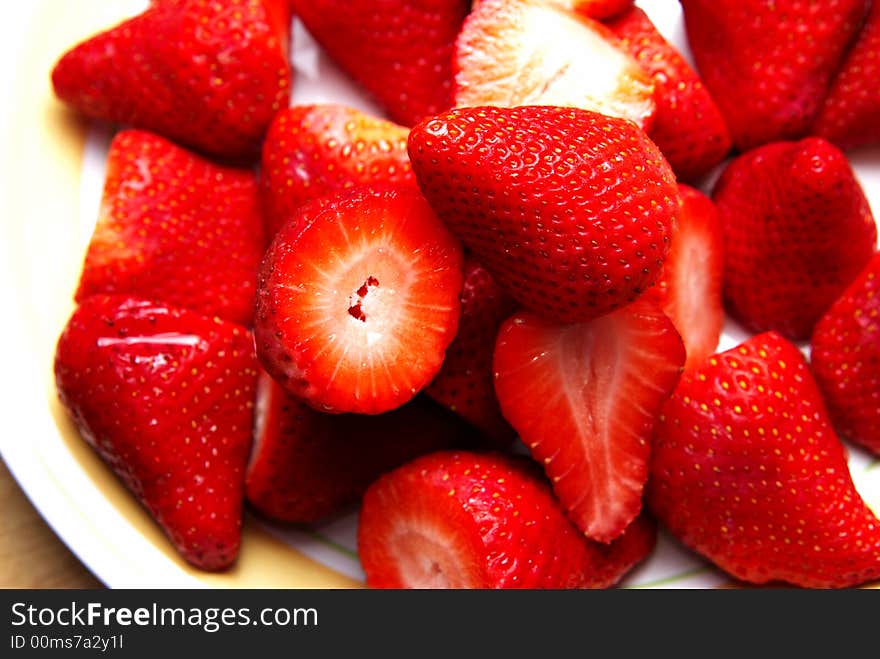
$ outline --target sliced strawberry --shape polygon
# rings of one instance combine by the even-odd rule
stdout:
[[[250,449],[257,367],[251,333],[244,327],[188,311],[131,297],[95,295],[85,299],[72,316],[58,342],[55,358],[55,376],[59,398],[69,411],[84,440],[90,444],[160,524],[184,559],[205,570],[223,569],[235,561],[239,547],[245,467]]]
[[[656,116],[648,134],[660,148],[680,180],[697,180],[720,162],[731,148],[731,137],[720,111],[699,77],[676,48],[666,41],[646,14],[637,6],[615,17],[608,25],[620,39],[621,43],[652,77],[655,85]]]
[[[880,87],[876,83],[880,75],[880,3],[875,1],[855,44],[848,53],[842,67],[833,80],[821,110],[811,132],[825,138],[843,148],[847,148],[880,143]]]
[[[723,269],[723,237],[717,209],[711,200],[696,189],[680,184],[679,189],[682,200],[682,208],[672,238],[670,251],[665,260],[662,275],[650,294],[658,300],[661,309],[672,321],[684,341],[687,354],[686,367],[694,366],[716,351],[724,323],[724,311],[721,297]]]
[[[863,501],[852,483],[843,447],[830,425],[820,393],[799,350],[774,332],[754,336],[739,346],[710,358],[685,375],[665,407],[655,433],[647,502],[659,518],[678,539],[738,579],[758,583],[780,581],[811,588],[845,587],[880,578],[880,522]]]
[[[880,319],[880,255],[875,254],[866,268],[844,292],[816,324],[811,341],[811,363],[835,426],[843,436],[880,455]]]
[[[422,454],[466,444],[475,435],[464,424],[432,402],[420,397],[391,412],[375,416],[350,414],[334,415],[320,413],[289,394],[264,373],[260,381],[254,445],[246,476],[246,499],[255,509],[272,519],[295,523],[313,523],[340,512],[360,499],[367,487],[382,474]]]
[[[219,166],[158,136],[137,129],[118,132],[110,146],[100,215],[90,243],[76,296],[78,302],[95,293],[128,294],[158,300],[246,325],[252,324],[257,272],[265,247],[256,182],[251,171]]]
[[[356,188],[306,205],[279,231],[265,257],[259,279],[255,326],[258,354],[265,367],[286,389],[320,411],[376,414],[401,406],[432,380],[442,365],[446,349],[456,334],[459,316],[463,258],[460,246],[414,187],[406,188]]]
[[[663,402],[675,386],[685,360],[685,348],[670,320],[651,303],[641,300],[615,312],[586,323],[566,325],[554,324],[526,311],[516,314],[502,326],[497,342],[494,363],[497,395],[503,412],[537,461],[543,465],[554,491],[571,519],[589,537],[605,543],[617,538],[640,511],[642,491],[648,475],[649,438]]]
[[[547,317],[564,322],[580,322],[611,311],[632,301],[656,282],[669,246],[669,236],[681,203],[674,176],[665,159],[643,131],[631,122],[576,108],[529,106],[516,108],[481,107],[456,109],[417,125],[409,136],[409,153],[418,184],[436,213],[459,237],[503,289],[521,305]]]
[[[495,446],[504,447],[511,443],[516,434],[502,416],[495,393],[492,363],[495,342],[500,325],[516,310],[517,305],[495,282],[489,273],[473,257],[467,257],[464,268],[464,284],[461,295],[461,315],[457,335],[447,351],[446,358],[438,375],[426,389],[426,394],[478,428]]]
[[[271,236],[306,202],[340,189],[369,183],[388,184],[407,183],[413,180],[407,149],[408,130],[404,127],[341,105],[305,105],[292,107],[278,113],[271,124],[263,145],[261,179],[267,235]]]
[[[470,0],[421,0],[415,3],[404,0],[291,0],[295,13],[328,54],[378,101],[394,121],[409,126],[426,117],[448,109],[452,104],[452,54],[454,41],[470,8]]]
[[[57,96],[90,117],[147,129],[213,155],[231,158],[248,158],[258,154],[260,142],[274,113],[287,105],[290,93],[291,77],[288,55],[290,16],[288,0],[238,0],[234,2],[208,2],[204,0],[165,0],[155,3],[139,15],[74,47],[59,60],[51,75]]]
[[[618,541],[608,547],[584,539],[563,513],[539,471],[525,461],[496,454],[482,455],[465,451],[428,454],[382,477],[368,489],[360,514],[358,548],[368,585],[375,588],[600,588],[611,586],[652,550],[657,532],[650,521],[638,519]]]
[[[454,66],[455,76],[455,103],[456,107],[546,105],[579,107],[608,115],[632,120],[644,128],[650,125],[655,109],[652,79],[627,52],[608,28],[594,20],[546,0],[482,0],[466,20],[456,43]]]

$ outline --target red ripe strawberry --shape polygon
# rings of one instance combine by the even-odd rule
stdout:
[[[557,7],[566,11],[575,12],[587,17],[599,20],[606,19],[621,13],[633,5],[634,0],[541,0],[545,4]],[[475,6],[484,0],[474,0],[473,5]]]
[[[78,302],[95,293],[121,293],[159,300],[249,326],[252,322],[257,272],[265,247],[256,182],[251,171],[219,166],[160,137],[143,131],[130,130],[117,133],[110,146],[100,217],[90,243],[76,296]]]
[[[811,359],[813,371],[824,395],[830,415],[836,427],[843,436],[880,455],[880,319],[880,255],[875,255],[866,268],[816,324],[811,343]]]
[[[876,84],[880,76],[880,3],[875,2],[855,44],[849,52],[840,70],[834,78],[823,106],[813,127],[813,133],[823,137],[843,148],[880,143],[880,87]]]
[[[464,269],[464,283],[461,295],[461,313],[458,332],[447,351],[445,360],[439,374],[425,390],[426,394],[463,418],[485,434],[492,443],[500,448],[509,445],[516,435],[502,416],[495,393],[492,364],[495,341],[500,326],[516,309],[516,303],[495,282],[489,273],[474,258],[466,258]]]
[[[262,514],[280,521],[298,523],[312,523],[342,511],[345,507],[358,501],[368,486],[383,473],[425,453],[461,445],[472,433],[452,416],[431,402],[420,397],[391,412],[375,416],[347,414],[335,415],[319,413],[286,392],[265,373],[260,381],[254,446],[246,476],[246,499]]]
[[[867,200],[845,156],[835,147],[821,138],[808,138],[801,141],[769,144],[744,154],[731,162],[715,186],[713,197],[721,216],[725,245],[724,297],[728,310],[752,331],[773,329],[792,339],[808,339],[814,324],[864,267],[874,251],[877,229]]]
[[[129,297],[96,295],[85,300],[73,314],[59,340],[55,357],[55,374],[58,393],[82,435],[157,520],[185,560],[204,570],[220,570],[234,562],[239,548],[245,465],[250,450],[257,365],[251,333],[245,327],[161,304]]]
[[[654,115],[653,84],[649,76],[617,41],[613,33],[601,23],[546,0],[481,0],[466,21],[456,43],[454,67],[455,75],[455,103],[456,107],[547,105],[579,107],[612,116],[629,119],[644,127],[649,125]]]
[[[135,17],[76,46],[62,57],[51,73],[55,91],[60,98],[88,116],[148,129],[212,155],[233,158],[249,157],[257,153],[262,138],[274,113],[288,103],[291,82],[288,49],[290,15],[287,0],[231,0],[225,3],[207,0],[162,0]]]
[[[292,0],[294,11],[312,35],[334,60],[378,101],[394,121],[409,126],[425,117],[445,110],[452,105],[452,60],[453,44],[470,7],[470,0],[422,0],[416,3],[403,0]]]
[[[565,517],[538,471],[524,460],[495,454],[461,452],[440,452],[424,456],[383,476],[367,490],[360,516],[358,538],[359,554],[370,588],[605,588],[614,584],[653,549],[656,533],[652,522],[639,518],[618,541],[608,547],[584,539]]]
[[[718,211],[712,201],[696,189],[680,184],[679,189],[682,200],[681,212],[672,236],[671,248],[664,263],[662,275],[657,284],[648,294],[655,297],[661,309],[672,321],[684,341],[687,353],[686,368],[699,363],[716,351],[724,323],[724,311],[722,303],[723,239]]]
[[[291,107],[278,113],[269,128],[262,152],[262,189],[267,233],[271,236],[306,202],[343,188],[372,183],[407,183],[413,180],[407,152],[408,129],[385,120],[372,117],[354,109],[338,105],[307,105]]]
[[[403,188],[356,188],[306,205],[279,231],[265,257],[259,277],[255,327],[258,354],[266,369],[289,391],[319,411],[375,414],[394,409],[411,399],[434,378],[442,365],[445,351],[456,334],[460,310],[463,256],[458,242],[435,215],[414,186]]]
[[[654,438],[648,504],[676,537],[738,579],[758,583],[781,581],[805,587],[847,587],[880,577],[880,523],[861,499],[852,482],[842,446],[831,427],[820,394],[799,350],[774,332],[755,336],[739,346],[708,359],[701,367],[686,373],[666,405]]]
[[[527,312],[517,313],[500,328],[494,360],[496,390],[503,414],[519,434],[534,458],[542,464],[568,517],[589,537],[605,543],[617,538],[640,511],[643,488],[648,476],[649,438],[663,402],[676,385],[685,359],[685,348],[671,321],[650,302],[638,301],[622,309],[584,324],[558,325]]]
[[[731,147],[731,138],[721,113],[703,83],[678,50],[666,41],[646,14],[639,7],[633,7],[607,24],[620,39],[621,43],[653,78],[657,111],[648,134],[662,151],[680,180],[695,180],[702,176],[723,159]]]
[[[847,48],[858,30],[868,8],[868,0],[827,0],[820,2],[809,0],[681,0],[689,43],[699,72],[725,118],[736,146],[743,151],[768,142],[802,137],[807,134],[822,104],[830,81],[840,65]]]
[[[566,322],[584,321],[629,303],[656,281],[668,248],[669,236],[680,202],[673,173],[655,145],[633,123],[575,108],[539,107],[501,108],[462,108],[426,121],[412,129],[408,151],[420,187],[436,212],[474,254],[506,292],[524,306],[549,317]]]

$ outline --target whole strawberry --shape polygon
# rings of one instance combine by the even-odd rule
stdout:
[[[457,414],[482,432],[493,446],[503,447],[511,443],[515,434],[501,413],[495,392],[492,363],[496,339],[500,326],[516,309],[516,303],[495,282],[486,270],[473,257],[467,257],[464,266],[464,282],[461,295],[461,313],[457,335],[447,350],[441,370],[425,390],[427,395]]]
[[[235,562],[239,547],[245,468],[251,443],[257,365],[251,333],[244,327],[159,303],[130,297],[95,295],[85,299],[71,317],[58,342],[55,358],[55,376],[59,399],[69,411],[84,440],[89,443],[160,524],[185,560],[205,570],[220,570]]]
[[[255,156],[273,114],[288,104],[291,82],[288,48],[290,21],[288,0],[166,0],[154,3],[139,15],[74,47],[57,62],[51,77],[58,97],[89,117],[145,128],[212,155],[236,159]]]
[[[875,255],[866,268],[816,324],[811,343],[811,365],[826,401],[830,415],[837,429],[843,436],[880,455],[880,319],[880,255]]]
[[[825,101],[813,127],[812,132],[829,140],[843,148],[847,148],[880,143],[880,87],[876,83],[880,74],[880,3],[875,2],[855,44],[848,53],[840,70],[834,78]]]
[[[523,306],[564,323],[586,320],[611,311],[632,301],[656,280],[669,247],[669,235],[681,202],[673,173],[659,150],[634,123],[576,108],[529,106],[514,108],[481,107],[457,109],[422,122],[410,133],[409,154],[419,186],[438,215],[455,232],[505,291]]]
[[[728,310],[748,328],[754,331],[773,329],[792,339],[808,339],[815,323],[863,268],[874,252],[877,230],[868,202],[844,154],[833,145],[820,138],[807,138],[798,142],[784,142],[765,145],[740,156],[730,163],[716,184],[713,194],[721,219],[724,238],[724,299]]]
[[[686,374],[665,406],[654,437],[648,505],[677,538],[738,579],[756,583],[779,581],[806,587],[849,587],[880,577],[880,522],[858,495],[850,476],[843,447],[834,433],[818,389],[799,350],[774,332],[755,336],[737,347],[709,358],[703,365]]]
[[[341,105],[324,104],[295,106],[279,112],[272,121],[262,148],[261,185],[267,233],[272,237],[303,203],[340,189],[371,183],[405,183],[413,180],[407,152],[408,129],[393,123]]]
[[[138,130],[126,130],[116,134],[110,146],[100,214],[88,248],[76,296],[78,302],[96,293],[127,294],[159,300],[248,326],[252,324],[257,272],[265,247],[257,184],[251,171],[220,166],[154,134]]]
[[[536,467],[525,460],[496,454],[443,451],[423,456],[381,477],[367,490],[361,510],[358,533],[358,552],[370,587],[379,588],[605,588],[612,585],[653,549],[657,530],[645,516],[634,521],[620,539],[608,546],[584,539],[565,516]]]
[[[807,134],[821,107],[830,81],[837,70],[868,9],[868,0],[696,0],[681,0],[689,44],[701,76],[724,115],[736,146],[742,151],[769,142],[802,137]]]
[[[294,11],[312,35],[337,64],[369,92],[382,106],[394,121],[409,126],[425,117],[445,110],[452,105],[452,60],[453,44],[470,7],[470,0],[423,0],[416,2],[401,0],[292,0]]]

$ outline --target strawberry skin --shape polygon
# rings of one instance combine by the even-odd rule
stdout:
[[[334,61],[377,100],[393,121],[409,127],[425,117],[448,109],[452,104],[452,56],[454,41],[470,8],[470,0],[421,0],[417,2],[402,0],[292,0],[294,11],[312,35]]]
[[[252,324],[257,272],[265,247],[257,184],[251,171],[219,166],[160,137],[144,131],[128,130],[117,133],[110,146],[100,215],[88,249],[76,296],[78,303],[96,293],[133,295],[162,301],[207,315],[214,315],[247,326]]]
[[[245,467],[250,449],[257,366],[251,333],[244,327],[177,308],[132,297],[96,295],[84,300],[70,319],[59,340],[55,357],[55,375],[58,394],[81,434],[160,524],[182,556],[194,566],[207,570],[221,570],[234,562],[239,548]]]
[[[654,437],[648,504],[657,516],[678,539],[738,579],[756,583],[778,581],[811,588],[850,587],[880,577],[880,523],[860,497],[851,480],[842,444],[834,434],[818,389],[799,350],[775,332],[755,336],[738,347],[709,358],[701,367],[686,373],[665,407]]]
[[[880,75],[880,3],[873,2],[871,10],[855,44],[849,52],[840,70],[833,81],[812,132],[825,138],[843,148],[849,148],[880,143],[880,89],[876,83]]]
[[[615,35],[604,25],[562,2],[543,0],[481,0],[467,19],[456,42],[454,63],[456,107],[545,105],[578,107],[608,115],[632,120],[644,128],[650,125],[655,109],[653,84],[650,77],[617,41]]]
[[[713,194],[722,222],[725,243],[724,296],[727,309],[748,328],[757,332],[773,329],[792,339],[808,339],[818,319],[866,265],[875,249],[877,230],[868,202],[845,156],[835,146],[820,138],[807,138],[798,142],[783,142],[765,145],[740,156],[730,163],[716,184]]]
[[[867,11],[869,0],[827,0],[820,2],[807,0],[681,0],[689,44],[701,76],[725,118],[736,146],[743,151],[768,142],[798,138],[807,134],[821,107],[829,84]]]
[[[448,348],[442,368],[431,384],[425,390],[426,394],[479,429],[493,445],[502,448],[510,444],[514,438],[514,432],[501,414],[494,388],[492,362],[496,337],[500,326],[517,308],[515,301],[498,286],[487,271],[473,257],[467,257],[464,266],[464,281],[461,297],[461,313],[457,335]]]
[[[262,151],[261,185],[267,233],[270,237],[306,202],[337,190],[363,184],[378,183],[395,184],[412,182],[413,178],[407,152],[408,129],[404,127],[345,106],[328,104],[295,106],[279,112],[270,125]]]
[[[538,470],[524,460],[497,454],[441,451],[417,459],[381,477],[365,494],[359,522],[358,551],[370,588],[551,588],[606,588],[617,582],[633,565],[644,558],[653,548],[656,532],[652,522],[640,517],[617,542],[607,547],[584,539],[566,518]]]
[[[651,302],[638,301],[622,309],[589,322],[566,325],[555,324],[528,312],[519,312],[501,326],[494,355],[495,385],[502,412],[550,478],[553,490],[574,524],[593,540],[609,542],[617,538],[640,511],[643,488],[647,480],[651,433],[663,402],[676,385],[685,359],[684,345],[669,319]]]
[[[278,232],[264,258],[259,275],[255,327],[258,354],[267,371],[289,391],[319,411],[375,414],[394,409],[411,399],[435,377],[458,327],[463,259],[460,244],[433,212],[414,186],[395,188],[355,187],[306,205]]]
[[[359,500],[368,486],[382,474],[422,454],[461,445],[473,435],[461,422],[430,401],[420,397],[391,412],[375,416],[348,414],[334,415],[319,413],[286,392],[265,373],[259,381],[257,415],[254,446],[247,471],[245,492],[248,503],[265,516],[288,523],[314,523],[338,513]]]
[[[822,317],[816,325],[811,342],[811,365],[835,426],[844,437],[862,446],[876,454],[880,454],[880,321],[880,255],[875,255],[866,268]]]
[[[474,254],[503,289],[523,306],[561,322],[578,322],[609,312],[632,301],[656,281],[669,246],[669,237],[680,201],[674,175],[657,147],[631,122],[579,109],[534,106],[515,108],[461,108],[423,122],[411,131],[408,151],[419,186],[438,215]]]
[[[288,104],[291,82],[288,54],[290,15],[287,0],[165,0],[153,5],[141,14],[72,48],[58,61],[51,75],[57,97],[90,117],[147,129],[209,154],[232,159],[248,158],[257,154],[262,137],[274,113]]]
[[[697,180],[721,161],[731,148],[731,137],[720,111],[703,83],[678,50],[666,41],[646,14],[639,7],[633,7],[609,21],[608,25],[619,38],[620,42],[652,77],[655,89],[656,114],[648,134],[659,147],[680,180]]]
[[[723,253],[723,238],[719,214],[713,202],[701,192],[684,184],[678,184],[683,206],[672,236],[671,248],[664,263],[663,272],[656,286],[646,293],[657,301],[661,309],[672,321],[684,341],[687,354],[686,368],[701,362],[716,351],[724,323],[724,311],[722,301]]]

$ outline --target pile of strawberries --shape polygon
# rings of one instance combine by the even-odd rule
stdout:
[[[699,75],[630,0],[241,0],[154,0],[145,12],[67,51],[52,73],[56,95],[87,116],[124,125],[110,147],[102,206],[75,297],[79,305],[58,341],[55,368],[58,392],[82,434],[152,514],[187,561],[206,570],[224,569],[237,559],[243,506],[280,522],[313,524],[361,500],[358,544],[368,584],[375,587],[610,587],[653,550],[658,524],[738,580],[842,588],[880,579],[880,523],[853,488],[841,437],[880,454],[880,259],[872,211],[842,149],[880,143],[880,3],[863,0],[680,0]],[[329,55],[387,111],[385,119],[337,105],[288,106],[292,84],[288,47],[294,12]],[[725,311],[755,335],[733,349],[716,354]],[[696,188],[731,154],[709,197]],[[811,344],[811,364],[793,341]]]

